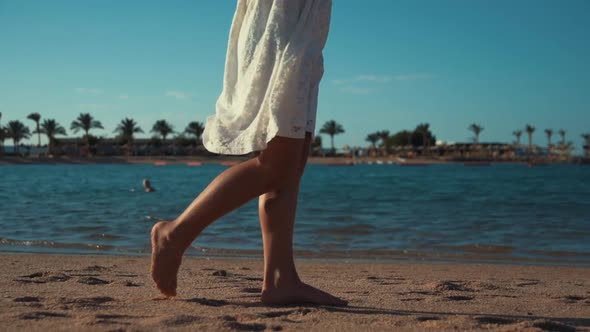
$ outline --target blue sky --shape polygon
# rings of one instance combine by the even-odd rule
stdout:
[[[325,51],[326,71],[321,86],[317,130],[326,120],[335,119],[344,126],[346,133],[336,137],[336,145],[366,145],[365,136],[372,131],[412,129],[419,123],[428,122],[438,139],[446,141],[468,141],[472,135],[466,128],[473,122],[484,126],[481,141],[513,141],[511,133],[529,123],[537,127],[533,141],[545,144],[544,128],[567,129],[567,140],[572,140],[580,152],[581,134],[590,130],[590,0],[520,0],[405,0],[334,0],[331,31]],[[201,121],[214,112],[215,102],[221,90],[228,34],[236,2],[231,0],[167,1],[53,1],[0,0],[0,111],[4,114],[1,122],[18,119],[33,127],[26,115],[35,111],[47,118],[54,118],[68,129],[72,120],[81,112],[91,112],[106,128],[93,134],[110,135],[123,117],[135,118],[147,134],[156,120],[167,119],[180,131],[191,121]]]

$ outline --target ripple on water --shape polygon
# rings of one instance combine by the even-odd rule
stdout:
[[[302,180],[298,205],[295,244],[299,250],[311,252],[314,256],[347,257],[357,255],[380,259],[418,257],[422,255],[437,255],[441,257],[479,257],[577,262],[590,261],[590,239],[587,198],[590,194],[590,168],[565,165],[531,168],[518,165],[496,165],[484,168],[469,168],[462,165],[441,165],[423,168],[399,167],[392,165],[359,165],[342,169],[309,164]],[[0,228],[5,229],[0,244],[2,250],[47,252],[57,248],[64,251],[80,253],[111,252],[149,252],[149,232],[154,220],[146,220],[146,215],[162,218],[174,218],[226,167],[211,165],[200,167],[133,165],[48,166],[31,165],[27,166],[2,166],[0,188]],[[257,201],[253,200],[214,223],[198,240],[199,245],[210,248],[229,249],[228,255],[238,251],[259,252],[261,245]],[[146,194],[141,189],[141,180],[147,176],[159,191],[153,194]]]

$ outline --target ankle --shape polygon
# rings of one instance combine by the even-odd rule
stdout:
[[[170,222],[170,227],[169,240],[176,244],[184,250],[188,249],[196,238],[204,229],[198,229],[191,225],[185,222],[183,223],[177,220],[175,220]]]
[[[290,288],[298,285],[302,283],[297,273],[294,269],[283,269],[285,270],[275,269],[274,273],[266,275],[263,282],[263,290],[272,289],[277,289]]]
[[[160,234],[164,240],[167,246],[174,248],[182,249],[184,252],[190,245],[192,241],[188,242],[188,244],[183,233],[178,227],[178,223],[175,221],[169,221],[171,222],[166,222],[160,230]]]

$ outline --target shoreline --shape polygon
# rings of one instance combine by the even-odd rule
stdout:
[[[322,263],[332,262],[337,263],[372,264],[441,264],[474,265],[483,264],[492,265],[563,267],[585,267],[590,268],[590,256],[584,253],[564,252],[548,252],[545,257],[535,257],[523,255],[509,257],[499,253],[447,252],[410,251],[406,250],[384,252],[380,251],[371,252],[371,250],[351,252],[324,251],[320,253],[307,250],[295,250],[295,256],[299,261]],[[70,251],[57,249],[48,251],[22,250],[9,250],[5,247],[0,251],[0,255],[34,255],[53,256],[51,255],[90,257],[122,257],[143,258],[151,256],[149,252],[139,251],[115,251],[111,250],[81,251]],[[205,248],[190,247],[184,256],[193,259],[249,260],[255,260],[262,256],[262,249],[239,249]],[[571,257],[582,257],[582,259],[572,260]]]
[[[84,330],[103,331],[120,329],[133,330],[175,329],[184,330],[247,330],[251,331],[306,330],[316,331],[335,330],[385,330],[408,331],[434,330],[539,331],[590,331],[590,267],[521,266],[477,264],[423,264],[407,263],[389,264],[297,261],[302,280],[350,301],[349,307],[309,306],[262,306],[259,301],[262,266],[262,259],[209,259],[185,258],[179,274],[179,292],[177,298],[162,301],[148,276],[149,257],[131,257],[0,254],[7,269],[0,271],[0,288],[2,292],[0,317],[6,330]]]

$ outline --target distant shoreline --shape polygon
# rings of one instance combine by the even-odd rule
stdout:
[[[220,164],[228,166],[250,159],[252,156],[166,156],[134,157],[117,156],[107,157],[55,157],[51,158],[47,157],[16,157],[8,156],[0,157],[0,166],[5,165],[83,165],[106,164],[142,164],[146,165],[153,164],[157,166],[174,165],[180,165],[197,166],[207,164]],[[363,157],[359,158],[341,157],[309,157],[308,164],[329,165],[372,164],[395,164],[413,166],[417,166],[439,164],[464,164],[468,166],[487,166],[493,164],[520,164],[524,165],[565,164],[575,163],[575,161],[547,161],[542,159],[529,161],[525,160],[445,160],[430,158],[401,159],[389,156],[390,157]]]

